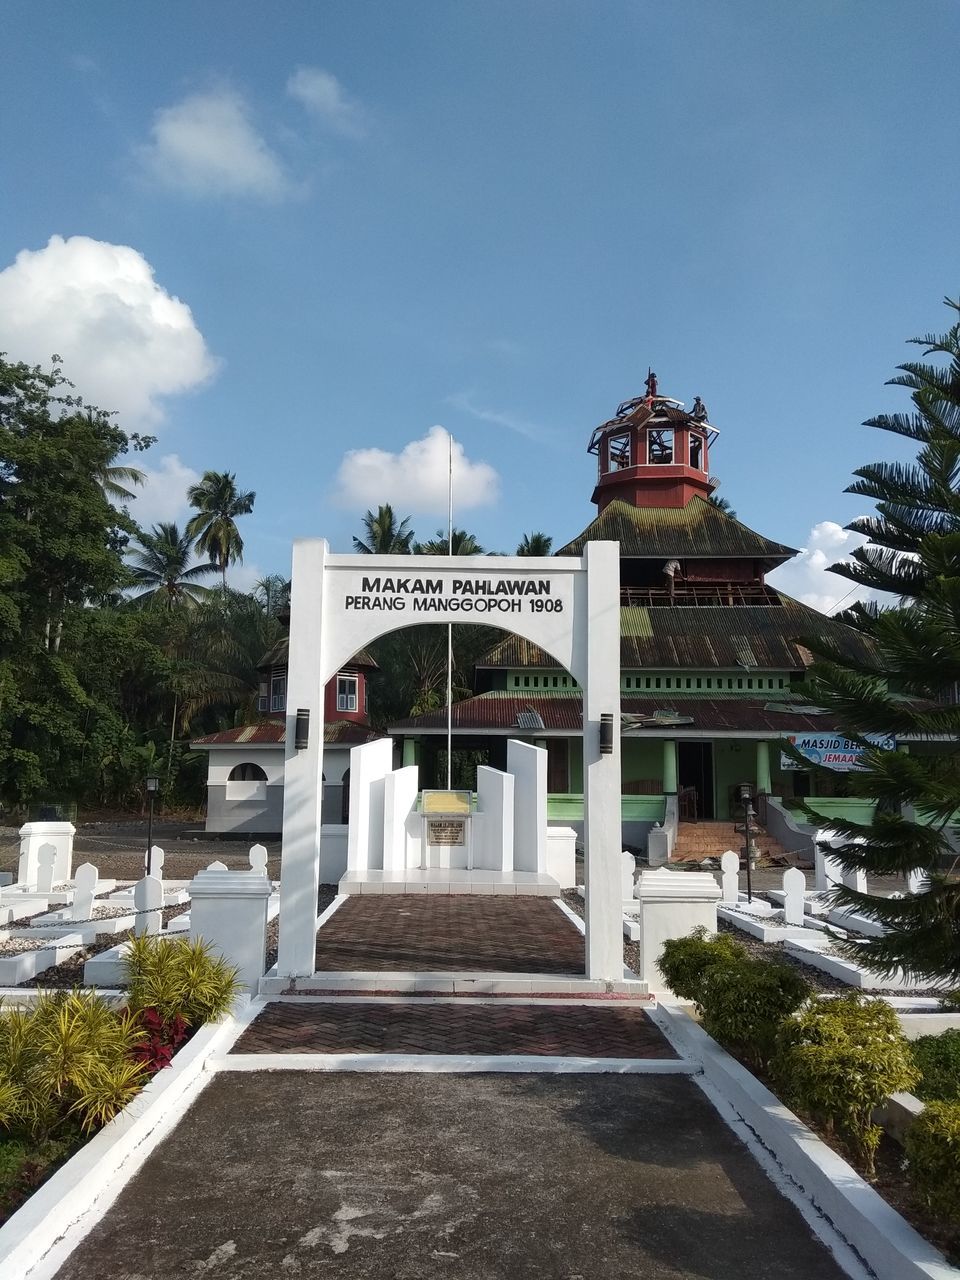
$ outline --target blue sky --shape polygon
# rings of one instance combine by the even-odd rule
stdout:
[[[443,522],[441,424],[462,448],[457,518],[491,549],[512,550],[523,533],[539,528],[566,542],[590,520],[594,462],[584,451],[591,430],[657,371],[661,390],[688,402],[700,393],[722,434],[710,465],[742,520],[809,553],[784,585],[826,605],[847,589],[825,581],[819,567],[850,544],[836,529],[864,508],[842,492],[853,468],[895,447],[861,421],[906,399],[883,383],[910,353],[905,338],[945,326],[942,296],[960,294],[957,121],[960,8],[953,0],[770,3],[766,0],[570,1],[197,3],[48,5],[6,0],[6,70],[0,88],[0,350],[35,362],[58,350],[80,391],[160,439],[146,457],[152,480],[134,512],[144,521],[183,515],[185,485],[204,468],[229,469],[258,497],[244,524],[248,561],[234,582],[288,568],[291,537],[320,534],[345,551],[366,507],[388,497],[427,536]]]

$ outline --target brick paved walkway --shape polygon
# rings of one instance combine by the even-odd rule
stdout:
[[[612,1058],[673,1058],[677,1056],[643,1009],[628,1005],[538,1005],[408,1001],[392,1002],[339,1000],[327,1003],[270,1003],[236,1043],[234,1053],[375,1053],[568,1056]]]
[[[317,933],[316,971],[384,971],[495,972],[582,975],[584,971],[584,941],[578,930],[549,898],[424,894],[351,896]]]

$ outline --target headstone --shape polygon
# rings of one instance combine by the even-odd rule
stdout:
[[[843,842],[843,838],[833,835],[828,830],[819,832],[815,849],[815,891],[819,894],[827,893],[843,881],[843,870],[839,863],[831,854],[830,850]]]
[[[866,873],[861,869],[842,871],[840,880],[844,887],[863,894],[867,894],[867,880]]]
[[[915,868],[907,873],[907,891],[911,894],[916,894],[928,892],[930,888],[930,881],[929,877],[925,871],[919,868]]]
[[[165,855],[163,849],[158,846],[154,845],[148,850],[147,861],[147,874],[152,877],[162,880],[162,871],[165,859]]]
[[[783,875],[784,907],[784,923],[789,926],[804,926],[804,906],[806,887],[806,880],[802,871],[794,867],[786,870]]]
[[[163,885],[161,880],[147,875],[134,886],[134,905],[137,913],[133,932],[139,936],[146,935],[154,936],[160,934],[162,922],[163,894]]]
[[[54,880],[54,871],[57,855],[57,848],[52,844],[46,843],[40,846],[37,855],[38,866],[37,877],[37,891],[40,895],[51,893]]]
[[[221,861],[215,861],[209,865],[207,870],[218,871],[227,871],[228,869],[226,865]]]
[[[736,852],[728,850],[722,854],[720,862],[721,868],[721,876],[722,898],[723,903],[735,905],[739,899],[739,885],[740,857]]]
[[[621,895],[624,902],[633,901],[636,865],[634,856],[626,850],[621,852]]]
[[[71,921],[88,921],[92,918],[94,901],[98,882],[98,869],[90,863],[85,863],[76,869],[74,880],[74,894],[71,909]]]
[[[256,874],[267,876],[268,851],[264,845],[260,844],[256,844],[249,850],[249,859],[251,870]]]

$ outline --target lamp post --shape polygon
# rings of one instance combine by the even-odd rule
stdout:
[[[752,804],[752,789],[750,783],[742,783],[740,787],[740,799],[744,809],[744,826],[747,888],[748,903],[752,903],[752,860],[753,854],[751,824],[755,814]]]
[[[145,875],[150,875],[150,852],[152,845],[152,832],[155,797],[159,790],[160,780],[158,776],[151,774],[146,777],[145,784],[148,800],[148,810],[147,837],[145,859]]]

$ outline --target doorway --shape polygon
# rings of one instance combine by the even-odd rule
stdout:
[[[678,781],[680,789],[693,788],[697,797],[697,817],[702,820],[713,820],[715,815],[714,802],[714,785],[713,744],[709,742],[691,742],[681,741],[677,743],[678,757]]]

